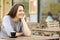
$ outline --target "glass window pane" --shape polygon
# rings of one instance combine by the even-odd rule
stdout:
[[[53,16],[54,19],[54,17],[58,18],[59,21],[60,19],[59,20],[60,17],[60,3],[58,3],[58,0],[54,0],[54,3],[53,0],[47,0],[49,1],[45,0],[46,1],[42,0],[41,5],[41,9],[42,19],[42,23],[45,23],[46,21],[47,15],[48,17],[48,12],[51,12]],[[52,2],[53,2],[53,3],[52,4]]]

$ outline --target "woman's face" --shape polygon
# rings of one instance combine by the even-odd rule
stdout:
[[[24,10],[23,6],[19,6],[16,14],[16,17],[20,19],[21,17],[21,20],[24,16]]]

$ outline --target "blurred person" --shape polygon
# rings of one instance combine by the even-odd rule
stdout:
[[[60,22],[58,18],[56,17],[53,18],[54,22],[58,25],[59,28],[59,22]]]
[[[53,20],[57,22],[59,22],[58,18],[57,17],[53,17]]]
[[[58,17],[53,17],[53,22],[54,20],[55,25],[58,25],[55,27],[59,27],[59,22]],[[53,37],[59,37],[59,33],[55,33],[54,32]]]
[[[20,35],[29,36],[31,35],[31,33],[30,29],[29,29],[27,24],[24,19],[24,14],[25,16],[24,11],[24,5],[22,4],[15,4],[11,9],[7,15],[5,16],[4,17],[2,21],[2,25],[0,34],[0,38],[8,38],[12,35],[10,34],[12,31],[16,32],[16,36],[22,36]]]
[[[53,18],[51,12],[48,12],[48,15],[46,19],[46,22],[53,21]]]

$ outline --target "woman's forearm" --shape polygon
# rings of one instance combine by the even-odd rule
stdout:
[[[29,36],[31,35],[31,32],[29,28],[28,27],[27,22],[26,24],[25,20],[22,20],[23,24],[23,29],[24,35]]]

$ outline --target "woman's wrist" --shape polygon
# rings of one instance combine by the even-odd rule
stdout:
[[[22,33],[18,32],[17,31],[16,36],[20,36],[24,33],[20,32]]]
[[[26,20],[22,19],[21,18],[22,22],[26,22],[24,21]]]

